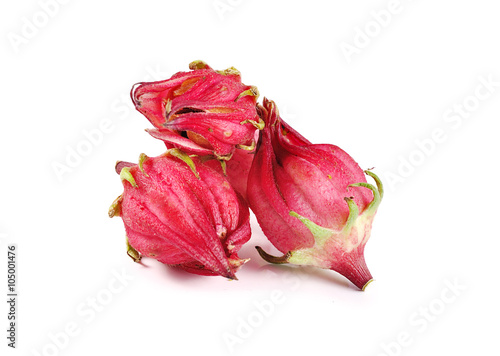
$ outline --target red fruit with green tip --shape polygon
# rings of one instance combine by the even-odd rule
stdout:
[[[121,217],[125,226],[127,238],[128,253],[137,263],[142,256],[154,258],[165,264],[181,268],[192,273],[204,275],[219,275],[231,279],[236,279],[235,273],[246,261],[239,258],[237,254],[241,246],[250,239],[249,209],[240,195],[234,191],[224,176],[204,163],[197,157],[191,157],[177,149],[171,149],[164,155],[152,158],[142,155],[139,160],[139,165],[120,161],[117,165],[124,188],[123,194],[117,198],[110,208],[109,215]]]
[[[312,144],[282,120],[274,103],[265,99],[263,105],[258,109],[265,126],[248,178],[247,199],[264,233],[276,248],[285,254],[281,257],[271,256],[258,247],[259,252],[263,258],[270,262],[314,266],[337,271],[346,277],[361,290],[373,279],[364,260],[364,247],[370,235],[372,222],[383,195],[382,184],[376,175],[369,171],[363,171],[351,157],[337,146],[326,144]],[[376,187],[366,182],[365,174],[370,176],[376,181]]]

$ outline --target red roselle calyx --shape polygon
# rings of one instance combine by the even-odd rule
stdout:
[[[207,155],[212,155],[221,160],[229,160],[236,149],[252,150],[255,146],[254,140],[256,129],[262,129],[263,123],[256,111],[256,103],[258,96],[258,91],[256,87],[246,85],[241,82],[240,72],[232,67],[222,71],[215,71],[202,61],[195,61],[189,64],[190,72],[181,72],[177,73],[167,80],[147,83],[138,83],[132,88],[131,95],[135,107],[154,125],[156,129],[147,130],[153,137],[163,140],[169,148],[179,148],[188,154]]]
[[[263,105],[258,108],[259,114],[266,124],[249,174],[247,191],[248,201],[264,233],[276,248],[285,254],[281,257],[274,257],[257,247],[261,256],[269,262],[309,265],[336,271],[343,275],[359,288],[363,290],[372,279],[364,258],[364,247],[370,235],[372,222],[383,195],[382,183],[376,175],[370,171],[363,171],[351,157],[337,146],[326,144],[312,144],[282,120],[279,116],[275,103],[264,98]],[[376,187],[366,181],[365,174],[370,176],[376,181]]]
[[[204,163],[199,157],[192,157],[175,148],[169,150],[164,155],[152,158],[142,154],[138,164],[118,162],[116,167],[124,187],[124,191],[111,206],[109,212],[110,218],[117,215],[121,217],[125,226],[129,256],[139,263],[142,256],[151,257],[165,264],[181,268],[192,273],[204,275],[219,275],[236,280],[235,271],[248,260],[241,260],[237,254],[242,245],[250,239],[249,209],[240,195],[234,191],[224,176]]]

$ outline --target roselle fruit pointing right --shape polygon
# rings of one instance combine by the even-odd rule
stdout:
[[[254,213],[264,233],[274,246],[285,255],[281,257],[272,256],[257,247],[260,254],[267,262],[315,266],[336,271],[347,278],[359,288],[363,290],[372,279],[364,258],[364,247],[370,235],[372,222],[383,195],[382,183],[376,175],[370,171],[363,171],[351,157],[337,146],[326,144],[312,144],[288,125],[280,118],[275,103],[264,99],[263,106],[258,107],[259,114],[266,124],[248,177],[247,197],[250,207]],[[376,187],[366,182],[365,174],[370,176],[376,181]]]

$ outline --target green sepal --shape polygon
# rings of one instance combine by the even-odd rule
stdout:
[[[367,206],[365,211],[369,213],[375,213],[379,205],[380,205],[381,199],[378,189],[374,186],[372,184],[361,182],[362,183],[357,183],[349,185],[351,187],[362,187],[367,188],[371,190],[373,194],[373,199],[371,203]]]
[[[255,149],[256,145],[255,139],[254,141],[253,139],[250,145],[244,145],[240,144],[236,146],[237,148],[242,149],[248,151],[253,151]]]
[[[120,172],[120,178],[122,181],[125,180],[129,182],[134,188],[138,187],[133,176],[130,171],[130,167],[124,167]]]
[[[108,215],[111,219],[112,218],[116,216],[120,216],[121,212],[121,204],[123,199],[121,194],[114,200],[110,207],[108,211]]]
[[[189,64],[189,69],[193,70],[204,69],[209,66],[207,64],[207,63],[201,60],[195,60]]]
[[[220,162],[224,177],[225,176],[227,176],[227,165],[225,160],[219,160],[219,162]]]
[[[217,70],[216,72],[222,75],[231,76],[241,76],[241,72],[234,67],[230,67],[224,70]]]
[[[265,126],[265,123],[260,117],[258,122],[254,120],[248,119],[240,122],[241,125],[243,125],[247,123],[251,123],[254,127],[260,130],[263,130]]]
[[[234,153],[230,153],[225,155],[219,155],[214,152],[214,154],[215,158],[221,161],[228,161],[232,158],[233,154]]]
[[[257,100],[260,94],[256,86],[251,86],[250,88],[246,90],[239,94],[237,98],[233,101],[237,102],[241,97],[248,96],[254,96],[255,98],[255,100]]]
[[[139,158],[138,165],[141,172],[147,177],[149,177],[147,173],[144,170],[143,165],[146,160],[150,158],[146,155],[147,154],[141,153]]]
[[[199,176],[194,163],[190,156],[179,149],[175,148],[174,148],[167,150],[167,154],[168,154],[181,160],[187,164],[198,180],[201,177]]]
[[[364,173],[368,175],[374,179],[376,183],[378,191],[380,196],[380,200],[382,200],[384,194],[384,190],[382,182],[380,178],[374,173],[370,170],[365,170]]]
[[[134,261],[134,262],[138,263],[140,262],[142,257],[141,256],[139,252],[131,246],[128,240],[128,238],[126,238],[127,253],[129,257],[131,257]]]
[[[359,210],[356,203],[354,202],[352,198],[346,197],[343,199],[347,202],[349,209],[349,215],[345,225],[343,229],[343,234],[349,234],[357,219],[359,215]]]
[[[323,246],[327,239],[331,237],[335,233],[333,230],[319,226],[310,220],[300,215],[293,211],[290,211],[288,214],[299,219],[310,231],[314,237],[315,241],[318,246]]]

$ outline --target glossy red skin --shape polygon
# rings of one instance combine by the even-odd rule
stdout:
[[[298,218],[289,215],[291,210],[323,227],[338,231],[343,228],[349,215],[349,209],[344,197],[352,197],[361,214],[373,198],[373,194],[367,188],[347,186],[354,183],[366,182],[365,174],[356,162],[344,151],[337,146],[326,144],[312,144],[282,120],[279,116],[274,102],[264,99],[263,106],[259,108],[259,113],[266,125],[261,132],[262,137],[250,171],[248,180],[247,197],[250,207],[255,214],[264,233],[277,249],[284,253],[312,247],[315,241],[311,232]]]
[[[174,157],[164,155],[153,158],[148,158],[143,164],[144,173],[140,170],[139,166],[124,162],[118,165],[122,168],[128,166],[137,186],[136,188],[128,180],[123,180],[124,190],[122,197],[120,216],[123,220],[130,245],[144,256],[154,258],[163,263],[184,269],[188,272],[205,275],[220,275],[234,280],[236,271],[242,263],[237,254],[242,245],[250,239],[249,211],[245,202],[231,187],[223,175],[204,164],[197,158],[193,158],[200,180],[196,177],[186,163]]]

